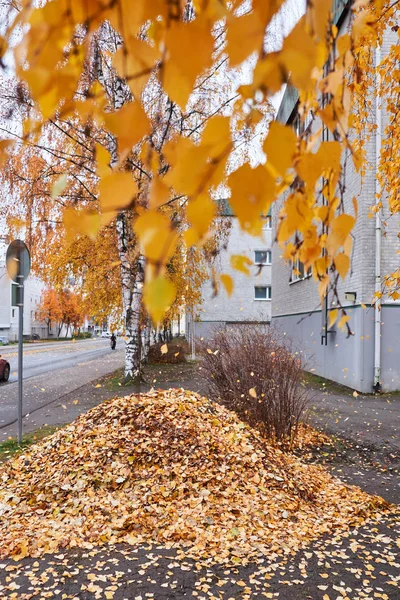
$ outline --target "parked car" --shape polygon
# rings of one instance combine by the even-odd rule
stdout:
[[[8,337],[4,336],[0,336],[0,345],[7,345],[9,344],[9,340]]]
[[[7,360],[3,359],[0,355],[0,380],[7,381],[8,381],[10,373],[10,365]]]
[[[107,331],[103,331],[101,334],[101,338],[109,338],[111,337],[111,333]]]

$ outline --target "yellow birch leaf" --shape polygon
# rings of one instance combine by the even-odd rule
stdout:
[[[335,267],[337,271],[342,278],[344,280],[346,276],[350,266],[350,257],[343,253],[339,253],[334,259],[334,261]]]
[[[284,125],[274,120],[270,125],[268,134],[264,144],[263,149],[267,156],[267,167],[270,163],[279,175],[284,176],[287,170],[292,166],[293,156],[295,154],[297,145],[297,137],[292,127]]]
[[[280,61],[280,52],[275,52],[273,53],[269,53],[265,58],[258,60],[254,71],[253,84],[256,89],[260,89],[266,95],[271,95],[281,89],[282,85],[288,78],[288,72],[285,66]]]
[[[345,326],[346,324],[350,319],[351,318],[347,315],[343,315],[339,321],[338,324],[339,330],[340,328],[343,332],[345,330]]]
[[[249,395],[254,398],[258,398],[257,397],[256,389],[254,388],[250,388],[249,391]]]
[[[343,245],[343,249],[344,253],[348,256],[352,256],[351,255],[353,244],[353,240],[352,236],[349,235],[346,239]]]
[[[146,281],[143,290],[143,298],[145,306],[154,324],[160,322],[165,313],[170,307],[174,301],[176,296],[176,289],[174,283],[162,275],[148,281]]]
[[[231,265],[234,269],[239,271],[249,276],[250,275],[250,271],[248,267],[252,266],[253,264],[251,260],[246,256],[242,255],[231,255],[230,260]]]
[[[188,202],[186,210],[186,215],[188,220],[191,224],[198,234],[199,238],[203,237],[207,232],[216,213],[216,208],[215,204],[208,195],[203,194]]]
[[[97,212],[89,211],[85,209],[76,209],[72,207],[64,209],[63,217],[63,221],[67,234],[67,238],[73,238],[77,235],[81,234],[86,235],[93,240],[95,239],[100,229],[101,223],[101,216]]]
[[[121,7],[121,16],[118,10],[114,10],[115,16],[112,22],[114,27],[121,31],[121,33],[131,32],[133,34],[138,33],[139,28],[148,20],[156,20],[158,16],[164,19],[168,18],[169,4],[164,0],[146,0],[136,1],[133,8],[131,0],[120,0],[118,4],[118,8]]]
[[[149,198],[149,206],[151,209],[155,209],[167,203],[170,196],[170,192],[168,186],[166,186],[160,178],[156,176],[152,180],[150,189]]]
[[[242,229],[253,235],[260,235],[262,230],[262,222],[261,215],[267,213],[272,202],[275,198],[276,187],[275,180],[263,165],[253,169],[247,163],[229,175],[228,184],[231,189],[231,194],[230,203],[234,212],[238,219]]]
[[[326,255],[318,258],[314,263],[313,268],[316,278],[320,278],[325,275],[329,265],[329,260],[327,256]]]
[[[321,163],[318,154],[314,153],[309,153],[301,156],[296,166],[296,170],[299,176],[304,182],[307,186],[309,190],[313,190],[317,180],[321,174]]]
[[[324,275],[320,281],[318,288],[318,292],[321,300],[321,303],[326,294],[330,280],[329,276],[328,275]]]
[[[226,117],[217,115],[208,120],[201,139],[201,147],[208,149],[208,155],[212,158],[216,159],[220,157],[220,155],[227,154],[230,150],[232,146],[231,130],[230,121],[230,117]]]
[[[220,0],[193,0],[193,5],[197,14],[205,13],[208,17],[214,21],[221,19],[227,14],[227,10],[224,5]]]
[[[126,78],[129,84],[131,79],[137,79],[142,72],[145,78],[149,78],[150,72],[160,58],[161,55],[157,48],[150,46],[147,42],[132,36],[127,36],[124,47],[117,52],[113,58],[113,63],[118,72],[122,77]],[[135,13],[136,11],[130,9],[130,13]]]
[[[229,56],[229,61],[231,66],[235,66],[241,63],[251,54],[255,51],[261,53],[265,32],[265,24],[258,13],[253,10],[249,14],[229,19],[227,25],[227,52]]]
[[[188,23],[173,20],[168,29],[165,38],[167,50],[167,61],[164,68],[162,83],[169,97],[184,110],[197,78],[207,68],[211,66],[214,43],[209,22],[203,15]]]
[[[142,138],[150,133],[150,123],[144,111],[139,102],[130,102],[123,107],[119,111],[105,115],[105,124],[108,130],[118,138],[118,147],[120,152],[126,149],[130,149],[139,142]]]
[[[102,178],[99,184],[99,198],[100,206],[103,212],[113,210],[124,208],[132,204],[137,193],[137,185],[130,173],[126,172],[116,172]]]
[[[339,312],[338,309],[334,309],[329,312],[329,327],[332,327],[333,325],[336,321],[338,317]]]
[[[307,21],[310,27],[311,32],[316,35],[319,40],[324,41],[327,33],[330,22],[330,15],[332,7],[332,0],[318,0],[318,2],[310,3],[307,8]]]
[[[329,103],[325,108],[321,108],[317,111],[322,120],[329,130],[333,133],[335,132],[337,125],[337,119],[336,119],[334,107],[332,103]]]
[[[190,248],[190,247],[195,245],[201,242],[202,241],[199,236],[196,230],[192,227],[190,227],[184,231],[184,239],[186,247]]]
[[[234,285],[233,280],[231,276],[226,274],[221,274],[220,276],[220,280],[228,295],[229,296],[231,296],[233,292]]]
[[[97,167],[97,173],[98,177],[102,178],[107,176],[112,173],[111,169],[109,165],[110,161],[110,155],[107,149],[103,146],[99,144],[96,144],[95,148]]]
[[[300,90],[307,91],[314,89],[315,81],[312,77],[313,72],[318,63],[317,59],[318,55],[316,43],[306,29],[305,24],[305,18],[303,17],[294,28],[284,41],[281,53],[280,59],[284,64],[288,72],[290,71],[291,80],[294,86]]]
[[[195,194],[202,184],[207,178],[207,171],[209,166],[207,163],[208,154],[207,149],[195,146],[192,141],[186,138],[180,138],[177,143],[171,142],[166,145],[164,149],[164,154],[171,167],[165,176],[165,181],[178,192],[190,196]]]
[[[320,144],[318,149],[317,154],[319,158],[322,172],[334,171],[340,173],[341,171],[341,158],[342,148],[340,142],[336,141],[325,141]]]
[[[366,305],[363,303],[361,303],[361,306],[364,311],[366,309]]]
[[[355,219],[351,216],[346,214],[341,214],[333,221],[332,221],[329,233],[327,239],[326,246],[328,251],[331,256],[335,254],[339,248],[343,246],[355,223]]]
[[[177,233],[171,229],[171,222],[167,216],[155,210],[148,210],[135,220],[134,229],[139,239],[140,245],[143,253],[150,262],[166,264],[173,254],[175,250],[177,241]]]
[[[217,185],[224,178],[226,162],[232,145],[230,129],[230,119],[223,117],[215,117],[208,122],[203,134],[201,144],[196,146],[190,139],[181,137],[177,142],[169,142],[164,149],[164,154],[171,167],[164,178],[166,183],[182,194],[190,196],[206,191],[213,185]]]
[[[162,355],[168,353],[168,346],[167,344],[163,344],[160,349]]]

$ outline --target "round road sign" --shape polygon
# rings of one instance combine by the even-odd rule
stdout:
[[[22,275],[24,281],[27,278],[30,272],[31,262],[29,250],[24,242],[20,240],[14,240],[8,247],[6,255],[6,266],[9,277],[15,282],[19,283],[21,279],[18,277]]]

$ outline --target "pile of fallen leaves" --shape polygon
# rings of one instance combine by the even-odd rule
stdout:
[[[36,556],[65,547],[91,548],[93,544],[123,542],[134,544],[144,541],[183,546],[187,555],[237,562],[259,554],[294,551],[322,533],[360,523],[367,517],[385,510],[387,506],[382,499],[365,494],[360,489],[339,483],[321,467],[306,465],[296,458],[266,444],[256,431],[246,425],[232,412],[194,393],[178,390],[167,390],[115,399],[105,402],[0,468],[0,556]]]

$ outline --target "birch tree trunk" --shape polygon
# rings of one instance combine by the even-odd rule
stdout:
[[[144,342],[144,357],[146,362],[148,362],[148,357],[150,348],[151,340],[151,321],[152,320],[148,319],[146,325],[145,335]]]
[[[123,313],[125,325],[125,379],[141,380],[140,319],[145,261],[143,256],[139,255],[133,258],[136,242],[132,227],[132,215],[130,211],[126,211],[119,214],[116,221],[119,257],[121,262],[121,274]]]
[[[132,379],[139,382],[142,378],[141,357],[140,318],[144,280],[145,260],[139,253],[137,241],[133,231],[133,214],[131,210],[125,210],[116,217],[117,240],[120,263],[122,294],[122,308],[125,327],[125,380]],[[131,99],[131,93],[128,86],[118,76],[114,78],[109,70],[104,71],[105,65],[102,60],[102,56],[98,45],[103,33],[107,34],[108,24],[103,24],[103,28],[94,44],[94,75],[103,86],[112,105],[114,110],[121,108],[125,103]],[[111,157],[111,165],[112,169],[118,162],[117,141],[111,134],[108,139],[108,147]]]

